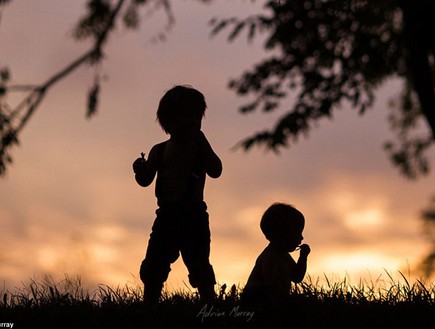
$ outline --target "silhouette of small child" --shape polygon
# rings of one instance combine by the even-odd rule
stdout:
[[[201,299],[206,301],[214,299],[215,274],[209,261],[210,247],[210,239],[209,218],[206,204],[203,199],[203,192],[207,175],[217,179],[222,173],[222,162],[215,153],[201,129],[201,122],[206,109],[206,103],[203,94],[189,86],[174,86],[161,98],[157,112],[157,120],[165,132],[170,135],[170,139],[152,147],[147,160],[142,156],[134,161],[133,166],[136,182],[143,187],[149,186],[157,175],[155,190],[158,206],[145,257],[140,267],[140,277],[145,286],[144,300],[149,303],[155,303],[159,300],[163,284],[167,280],[170,270],[170,265],[178,259],[180,251],[183,260],[189,272],[189,280],[192,286],[198,289]]]
[[[306,272],[307,264],[307,258],[311,248],[306,244],[299,245],[303,239],[302,233],[304,228],[305,222],[304,215],[292,206],[281,203],[275,203],[268,208],[263,215],[260,224],[261,229],[267,239],[271,242],[258,257],[243,292],[242,300],[252,305],[261,302],[276,302],[288,296],[290,292],[291,282],[297,283],[302,281]],[[300,249],[300,254],[297,264],[288,252],[295,251],[298,246]]]

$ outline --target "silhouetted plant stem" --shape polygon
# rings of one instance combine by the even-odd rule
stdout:
[[[114,9],[106,27],[99,37],[96,41],[94,47],[48,79],[45,83],[38,87],[33,87],[34,90],[29,94],[21,104],[29,104],[27,111],[15,131],[16,136],[21,131],[40,104],[46,93],[52,86],[64,78],[85,63],[96,58],[99,59],[102,52],[102,47],[107,39],[109,31],[113,28],[116,19],[125,1],[126,0],[119,0],[115,8]],[[14,89],[19,89],[19,86],[14,86]],[[30,86],[23,86],[24,90]],[[20,105],[19,107],[16,109],[20,109]]]

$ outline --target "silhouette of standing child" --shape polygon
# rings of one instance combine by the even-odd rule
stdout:
[[[242,298],[246,302],[252,304],[263,302],[273,302],[278,301],[290,294],[291,281],[297,283],[302,281],[306,272],[307,264],[307,258],[311,248],[306,244],[299,245],[303,239],[302,233],[304,228],[305,222],[304,215],[292,206],[281,203],[275,203],[268,208],[263,215],[260,224],[261,229],[267,239],[271,242],[258,257],[244,289]],[[298,246],[300,249],[300,256],[296,263],[289,253],[295,251]]]
[[[157,112],[157,120],[165,132],[170,135],[170,139],[152,147],[147,160],[142,156],[134,161],[133,166],[136,182],[143,187],[149,186],[157,175],[155,190],[158,206],[145,257],[140,268],[140,277],[145,286],[144,297],[145,302],[155,303],[159,300],[163,284],[168,278],[171,264],[176,261],[180,253],[189,273],[189,283],[198,290],[202,301],[209,301],[215,298],[214,286],[215,278],[213,268],[209,261],[210,241],[209,217],[203,195],[206,177],[218,178],[222,171],[222,164],[201,129],[201,123],[207,106],[203,94],[189,86],[174,86],[161,98]]]

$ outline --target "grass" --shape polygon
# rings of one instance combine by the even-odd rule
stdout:
[[[67,278],[57,283],[49,277],[37,282],[33,280],[28,284],[11,291],[0,292],[0,327],[5,323],[14,323],[14,328],[191,328],[274,328],[279,327],[294,328],[432,328],[435,323],[435,287],[433,283],[427,283],[420,280],[411,283],[399,271],[400,277],[396,281],[388,272],[386,281],[380,277],[373,281],[362,281],[356,285],[352,285],[345,279],[333,282],[326,277],[314,279],[309,277],[301,284],[293,286],[290,297],[281,303],[272,305],[266,304],[253,308],[248,308],[240,303],[241,288],[234,286],[227,290],[226,285],[219,286],[218,300],[212,305],[203,305],[195,292],[189,291],[165,292],[159,305],[151,307],[144,305],[141,300],[143,293],[141,286],[131,284],[114,288],[102,284],[93,291],[85,290],[79,278]]]

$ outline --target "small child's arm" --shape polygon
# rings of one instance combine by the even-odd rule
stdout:
[[[144,153],[141,153],[142,157],[135,160],[133,164],[133,170],[135,174],[135,179],[138,184],[143,187],[146,187],[150,185],[154,179],[157,170],[156,167],[156,151],[154,146],[150,152],[148,159],[149,160],[145,160]]]
[[[199,142],[200,152],[204,164],[205,170],[208,175],[213,178],[217,178],[221,175],[222,171],[222,163],[220,159],[217,155],[213,150],[210,144],[202,131],[199,131]]]
[[[297,261],[294,273],[292,273],[291,281],[298,283],[302,281],[305,275],[307,267],[307,258],[311,250],[308,244],[302,244],[300,247],[300,253],[298,261]]]

